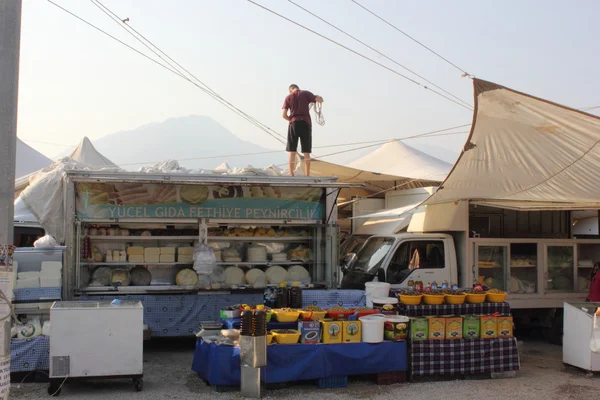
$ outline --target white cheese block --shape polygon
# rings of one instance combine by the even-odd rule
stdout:
[[[39,277],[42,278],[59,278],[62,276],[61,271],[42,271]]]
[[[156,254],[153,254],[149,255],[145,255],[144,258],[146,263],[159,263],[160,261],[160,256]]]
[[[126,262],[127,260],[127,255],[120,255],[119,260],[117,261],[122,262]]]
[[[178,255],[178,262],[191,263],[193,262],[193,255]]]
[[[33,288],[37,288],[40,287],[40,279],[38,278],[26,278],[24,279],[17,279],[15,282],[15,289]]]
[[[121,251],[117,250],[113,250],[112,253],[112,258],[114,261],[118,261],[119,260],[121,255]]]
[[[167,254],[163,255],[160,255],[160,262],[163,263],[171,263],[175,262],[175,255],[173,254]]]
[[[150,247],[144,249],[144,256],[146,257],[150,255],[160,255],[161,253],[161,249],[159,248],[150,248]]]
[[[105,257],[105,262],[113,262],[113,256],[111,252],[107,252],[107,253]]]
[[[40,272],[35,271],[32,271],[28,272],[22,272],[18,273],[17,278],[20,279],[24,279],[39,278],[40,274]]]
[[[145,257],[144,259],[144,255],[129,255],[129,262],[136,263],[144,263]]]
[[[160,255],[174,255],[175,253],[175,247],[161,247],[160,250]]]
[[[62,270],[62,264],[61,262],[53,261],[43,261],[41,264],[41,271],[50,270]]]
[[[62,285],[62,280],[60,277],[56,278],[42,278],[44,277],[40,278],[40,287],[61,287]]]
[[[177,252],[178,255],[193,255],[193,247],[178,247]]]
[[[127,255],[132,255],[143,256],[144,254],[144,247],[138,246],[131,246],[127,248]]]

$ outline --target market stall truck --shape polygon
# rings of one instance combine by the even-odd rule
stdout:
[[[475,282],[509,292],[508,301],[518,326],[529,328],[541,328],[545,338],[554,343],[562,343],[563,302],[584,301],[588,290],[588,276],[595,262],[600,261],[600,240],[573,237],[571,230],[573,224],[570,211],[538,211],[520,212],[498,208],[478,207],[466,201],[456,203],[428,206],[418,210],[412,216],[409,224],[388,223],[381,221],[382,232],[377,232],[372,223],[368,232],[364,228],[356,242],[361,242],[343,258],[339,279],[341,288],[363,289],[365,283],[373,280],[388,282],[393,288],[407,288],[409,280],[427,283],[456,283],[461,287],[471,287]],[[411,269],[411,262],[418,258],[418,267]]]

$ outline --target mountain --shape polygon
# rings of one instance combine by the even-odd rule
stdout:
[[[203,159],[199,158],[227,155],[257,153],[274,151],[240,139],[220,124],[209,117],[194,115],[183,117],[171,118],[163,122],[147,124],[132,130],[114,133],[94,141],[94,145],[98,151],[118,165],[130,170],[136,170],[140,167],[146,166],[170,159],[178,160],[181,166],[191,169],[201,168],[206,169],[213,169],[223,162],[228,162],[231,167],[243,167],[249,165],[256,167],[266,167],[272,164],[278,165],[286,163],[286,154],[283,148],[278,152],[265,154]]]

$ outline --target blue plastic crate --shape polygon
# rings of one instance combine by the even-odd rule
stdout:
[[[348,376],[339,376],[337,377],[333,377],[323,378],[317,379],[317,386],[322,389],[333,388],[342,388],[347,386],[348,382]]]

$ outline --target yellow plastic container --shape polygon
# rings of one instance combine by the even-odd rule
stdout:
[[[451,295],[447,294],[446,296],[445,294],[445,301],[447,304],[456,305],[464,304],[466,297],[467,296],[463,294],[461,295]]]
[[[418,305],[421,303],[423,295],[413,296],[399,294],[398,296],[400,300],[401,303],[405,305]]]
[[[444,303],[444,300],[445,296],[443,295],[431,295],[425,294],[423,297],[424,303],[427,305],[440,305]]]
[[[273,334],[267,334],[267,345],[271,344],[273,341],[273,336],[274,338]]]
[[[276,343],[281,344],[297,344],[300,338],[301,334],[298,330],[272,330],[271,332]]]
[[[300,311],[285,311],[287,312],[274,310],[273,314],[275,318],[278,322],[284,322],[288,323],[297,322],[297,319],[298,321],[300,315]]]
[[[491,303],[502,303],[506,300],[507,293],[487,293],[486,296],[486,300]]]
[[[327,313],[327,311],[300,311],[300,315],[301,319],[307,321],[307,320],[311,320],[316,321],[324,319]]]
[[[486,294],[471,294],[467,293],[466,296],[466,302],[472,304],[477,304],[484,303],[486,299]]]

